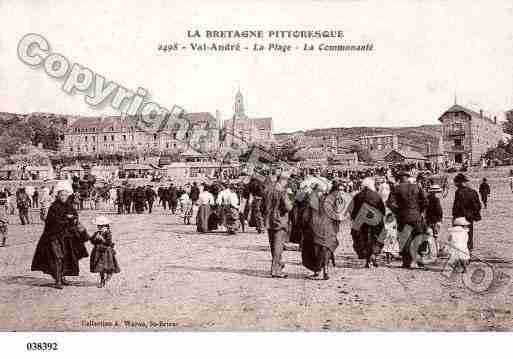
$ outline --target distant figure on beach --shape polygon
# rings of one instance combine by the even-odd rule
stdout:
[[[481,200],[486,210],[487,206],[488,196],[489,196],[491,192],[490,187],[488,183],[486,178],[483,178],[481,185],[480,183],[479,191],[481,198]]]

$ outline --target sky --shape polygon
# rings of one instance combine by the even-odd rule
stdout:
[[[27,66],[17,56],[18,43],[26,33],[37,33],[47,39],[53,52],[62,54],[72,63],[78,63],[131,90],[141,87],[148,90],[148,99],[168,108],[177,105],[189,112],[221,112],[223,119],[232,116],[235,95],[239,87],[244,96],[246,112],[251,117],[273,117],[275,132],[317,128],[361,126],[412,126],[437,123],[439,116],[456,101],[462,105],[502,119],[505,111],[513,108],[513,3],[504,1],[387,1],[314,1],[197,1],[177,2],[160,0],[127,0],[106,2],[102,0],[67,1],[63,0],[0,0],[0,22],[4,31],[0,31],[0,111],[21,113],[40,112],[98,116],[119,113],[108,106],[99,107],[86,104],[83,93],[66,94],[62,89],[63,80],[50,78],[43,69]],[[365,53],[245,52],[241,53],[180,51],[172,53],[158,52],[159,43],[214,42],[206,39],[194,40],[187,38],[187,30],[344,30],[345,40],[327,40],[331,44],[374,43],[374,51]],[[303,46],[304,40],[264,40],[256,42],[275,42]],[[242,40],[243,44],[253,45],[254,40]],[[228,40],[216,39],[221,44]],[[313,40],[316,45],[323,41]]]

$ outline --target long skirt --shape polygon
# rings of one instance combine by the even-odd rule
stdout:
[[[303,237],[303,224],[301,220],[302,214],[302,209],[295,205],[291,212],[289,212],[290,226],[290,242],[298,244],[302,243]]]
[[[333,257],[333,252],[327,247],[318,244],[313,241],[309,240],[303,240],[302,245],[302,262],[305,267],[314,272],[318,272],[326,266]]]
[[[144,202],[140,201],[136,201],[134,204],[135,210],[137,214],[140,214],[144,212],[145,206]]]
[[[320,237],[310,226],[306,226],[303,230],[302,244],[301,248],[302,262],[305,267],[314,272],[318,272],[329,264],[329,261],[334,258],[334,251],[338,246],[338,240],[334,237],[330,236]]]
[[[91,253],[90,260],[90,271],[93,273],[119,273],[120,269],[115,255],[116,254],[113,248],[109,246],[103,245],[96,245],[93,249]]]
[[[380,253],[384,245],[378,241],[379,236],[381,232],[382,226],[370,226],[366,224],[362,224],[359,231],[352,229],[351,234],[353,241],[353,247],[359,259],[368,259],[372,254],[376,255]]]
[[[251,205],[251,212],[249,222],[249,226],[252,227],[256,228],[259,232],[261,232],[263,227],[264,227],[264,221],[262,213],[262,199],[258,197],[254,197],[252,202]]]
[[[225,226],[227,230],[228,233],[235,233],[239,230],[240,226],[239,213],[238,209],[234,208],[230,206],[223,206],[223,210],[225,221]]]
[[[206,204],[201,204],[203,205],[200,205],[197,213],[196,220],[197,231],[200,232],[204,233],[209,231],[209,218],[211,214],[211,210],[210,205]]]
[[[87,250],[83,244],[87,235],[84,231],[82,234],[76,234],[76,237],[69,233],[64,234],[59,238],[52,240],[40,240],[37,245],[31,268],[32,271],[41,271],[47,274],[52,275],[55,279],[57,271],[57,261],[62,261],[62,274],[65,276],[79,276],[79,260],[88,256]]]
[[[210,214],[208,218],[208,231],[213,231],[218,229],[219,222],[218,215],[217,216],[218,211],[214,208],[212,208]]]
[[[385,234],[383,250],[384,253],[389,253],[393,255],[399,255],[399,246],[397,228],[397,222],[395,217],[392,213],[387,210],[387,214],[385,218],[385,222],[384,226],[385,230],[384,232]]]

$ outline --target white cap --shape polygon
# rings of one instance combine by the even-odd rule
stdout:
[[[365,188],[367,188],[374,191],[376,190],[375,187],[375,183],[374,178],[370,177],[365,177],[362,181],[361,186]]]
[[[59,180],[61,181],[58,181],[54,188],[54,192],[57,193],[61,191],[66,191],[70,193],[73,193],[73,190],[71,185],[69,181],[63,180]]]
[[[471,223],[467,221],[465,217],[459,217],[455,219],[454,218],[453,225],[456,226],[466,226],[470,224]]]

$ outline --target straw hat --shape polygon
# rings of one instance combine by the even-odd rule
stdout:
[[[467,221],[465,217],[459,217],[455,219],[454,218],[453,225],[456,226],[466,226],[470,224],[471,223]]]
[[[103,226],[110,225],[111,223],[111,222],[107,217],[103,216],[99,216],[93,220],[93,224],[97,225],[98,226]]]

